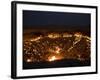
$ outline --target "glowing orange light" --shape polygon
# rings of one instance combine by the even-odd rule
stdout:
[[[61,49],[58,47],[56,47],[56,50],[57,48],[56,53],[59,54]]]
[[[54,56],[53,56],[48,60],[51,61],[55,61],[57,58]]]
[[[31,59],[27,59],[27,62],[31,62]]]
[[[35,38],[30,40],[31,41],[36,41],[42,38],[43,37],[39,37]]]

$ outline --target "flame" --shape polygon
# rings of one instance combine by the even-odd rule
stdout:
[[[58,47],[56,47],[56,51],[54,51],[58,54],[59,54],[61,49]]]
[[[43,37],[39,37],[35,38],[30,40],[31,41],[36,41],[42,38]]]
[[[55,48],[55,50],[51,49],[49,49],[49,53],[50,52],[57,54],[60,54],[61,48],[60,49],[57,45]]]
[[[74,41],[72,46],[68,49],[68,52],[73,49],[75,45],[79,42],[80,42],[80,41],[82,38],[83,37],[81,33],[76,33],[74,34],[75,38],[75,41]]]
[[[55,61],[57,58],[54,56],[53,56],[48,60],[51,61]]]
[[[60,35],[55,33],[48,34],[48,37],[51,38],[57,38],[62,37]]]
[[[31,59],[27,59],[27,62],[32,62]]]

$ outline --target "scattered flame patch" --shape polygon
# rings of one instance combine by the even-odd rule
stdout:
[[[52,56],[49,60],[49,61],[53,61],[57,60],[56,56]]]

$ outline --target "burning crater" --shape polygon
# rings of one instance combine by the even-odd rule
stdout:
[[[65,63],[63,64],[68,64],[65,62],[69,61],[71,60],[76,61],[74,60],[79,61],[79,65],[81,62],[83,66],[83,62],[88,62],[86,61],[90,60],[90,44],[91,40],[89,36],[85,35],[80,32],[76,32],[72,33],[64,32],[58,33],[60,32],[50,32],[52,33],[48,32],[50,33],[46,33],[42,35],[41,34],[37,36],[35,35],[32,36],[32,38],[24,39],[23,44],[23,51],[24,57],[23,55],[24,65],[25,63],[24,67],[27,64],[34,65],[32,66],[36,65],[35,67],[40,66],[42,65],[38,65],[38,64],[43,63],[42,66],[43,66],[44,63],[46,63],[45,65],[49,63],[56,62],[54,63],[60,62],[59,66],[61,63],[62,65],[61,61]],[[68,63],[71,67],[73,64],[71,61],[71,65],[69,62]],[[90,62],[89,63],[90,65]],[[50,68],[50,65],[49,66]]]

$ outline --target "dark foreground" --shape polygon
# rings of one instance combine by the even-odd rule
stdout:
[[[90,66],[91,65],[90,62],[91,64],[90,59],[88,60],[83,61],[72,59],[65,59],[67,60],[63,59],[65,60],[61,60],[49,62],[45,61],[47,62],[43,62],[31,63],[23,62],[23,69],[35,69],[48,68],[52,68],[65,67],[77,67],[86,66]]]

